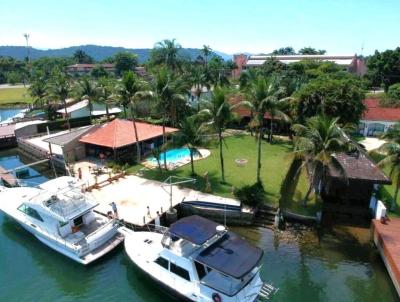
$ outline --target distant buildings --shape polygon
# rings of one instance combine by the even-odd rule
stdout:
[[[358,130],[360,135],[367,136],[379,136],[385,132],[395,124],[400,121],[400,108],[384,107],[380,106],[380,100],[375,98],[368,98],[363,101],[366,108],[363,115],[362,119],[360,121]]]
[[[88,74],[97,66],[103,67],[108,73],[110,73],[114,74],[115,72],[115,66],[116,65],[107,63],[105,64],[76,64],[67,66],[67,72],[72,75],[83,75]]]
[[[326,61],[335,63],[350,72],[358,75],[362,75],[366,73],[366,66],[363,60],[359,59],[356,55],[252,55],[248,56],[244,54],[234,55],[234,61],[238,67],[233,73],[234,77],[239,77],[241,72],[249,68],[254,68],[262,66],[268,59],[276,59],[282,63],[287,64],[298,62],[304,60]]]
[[[66,70],[70,75],[79,76],[90,74],[93,69],[98,66],[103,67],[105,71],[111,74],[115,74],[116,71],[115,64],[107,63],[103,64],[76,64],[67,66]],[[147,74],[144,67],[137,66],[139,67],[135,67],[134,72],[139,76],[143,77],[147,76]]]

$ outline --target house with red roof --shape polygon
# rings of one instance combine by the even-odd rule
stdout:
[[[395,124],[400,121],[400,108],[386,107],[382,107],[380,104],[380,100],[376,98],[368,98],[363,101],[366,108],[364,112],[363,116],[359,124],[359,134],[366,136],[378,136],[382,134]]]
[[[146,155],[155,147],[159,146],[163,143],[162,140],[163,130],[162,126],[141,122],[136,122],[136,126],[138,135],[138,141],[136,138],[132,121],[120,119],[117,118],[110,122],[106,123],[82,136],[79,141],[85,144],[86,151],[86,155],[98,157],[101,153],[107,158],[124,162],[133,160],[133,158],[136,154],[136,144],[140,144],[142,153],[142,155]],[[166,134],[169,135],[179,130],[177,129],[169,127],[165,127]]]

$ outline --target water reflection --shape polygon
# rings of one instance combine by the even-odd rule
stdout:
[[[12,275],[15,275],[16,269],[23,273],[24,267],[34,267],[39,269],[40,273],[31,273],[42,278],[45,276],[55,281],[57,286],[65,295],[75,297],[81,297],[85,295],[90,287],[93,274],[96,274],[101,268],[101,266],[85,267],[77,263],[54,251],[45,245],[24,229],[15,222],[9,218],[3,217],[0,221],[2,224],[1,229],[3,236],[0,241],[5,245],[1,248],[8,249],[12,246],[16,247],[19,255],[18,258],[12,253],[7,256],[13,260],[13,262],[4,263],[2,267],[3,271],[13,270]],[[19,265],[14,265],[16,261]],[[33,283],[39,286],[41,286],[37,283]]]

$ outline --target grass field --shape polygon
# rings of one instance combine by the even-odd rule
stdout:
[[[1,88],[0,91],[0,106],[18,104],[24,104],[29,103],[31,102],[31,98],[27,91],[27,88],[22,87],[20,88]]]
[[[211,154],[209,157],[195,162],[196,183],[188,186],[201,191],[205,191],[205,181],[203,175],[208,172],[209,179],[211,183],[212,190],[212,194],[228,197],[233,197],[233,188],[237,188],[247,184],[253,184],[256,180],[256,170],[257,148],[255,138],[248,135],[243,135],[226,138],[226,144],[224,148],[225,172],[226,184],[221,184],[221,179],[219,155],[219,149],[214,146],[209,147]],[[278,205],[281,195],[281,186],[292,160],[291,152],[292,148],[290,142],[276,142],[272,145],[264,142],[262,146],[262,167],[261,176],[264,187],[266,191],[266,196],[269,203]],[[309,204],[305,209],[300,202],[307,189],[308,184],[303,174],[299,178],[298,185],[291,194],[286,194],[285,200],[281,201],[281,205],[294,210],[299,213],[308,214],[314,214],[319,209],[320,204],[315,202],[314,195],[311,199]],[[190,163],[175,170],[161,173],[156,169],[143,171],[143,177],[163,181],[170,175],[186,177],[190,177]],[[249,160],[245,167],[238,167],[234,161],[239,158],[244,158]],[[143,166],[137,165],[130,168],[128,172],[136,172]]]

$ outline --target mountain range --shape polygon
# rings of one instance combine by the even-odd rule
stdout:
[[[82,45],[80,46],[73,46],[65,48],[55,49],[48,49],[44,50],[35,48],[30,48],[30,58],[34,60],[43,57],[72,57],[76,50],[82,50],[92,57],[97,61],[100,61],[112,56],[116,53],[121,52],[128,52],[137,54],[138,56],[139,64],[149,60],[151,48],[140,48],[136,49],[120,47],[89,45]],[[0,46],[0,56],[9,56],[21,60],[27,56],[27,49],[23,46]],[[200,49],[190,48],[182,48],[181,55],[194,59],[201,54]],[[214,55],[219,55],[225,60],[232,59],[232,56],[218,51],[213,51]]]

